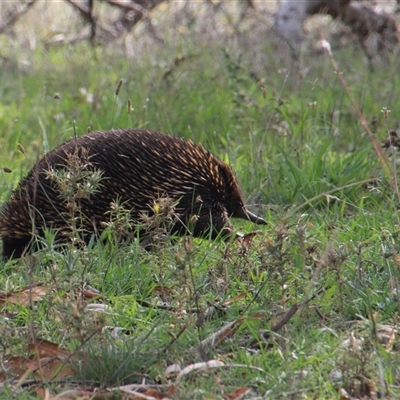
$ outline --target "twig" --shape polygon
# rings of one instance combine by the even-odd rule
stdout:
[[[229,322],[216,332],[213,333],[205,339],[200,342],[197,346],[197,349],[208,348],[212,347],[221,342],[225,338],[232,335],[240,326],[245,320],[245,318],[240,318],[237,320]]]
[[[16,6],[14,9],[15,10],[10,12],[5,21],[0,24],[0,33],[3,33],[12,25],[24,14],[30,9],[37,0],[31,0],[22,6],[18,5],[19,11]]]
[[[297,303],[293,305],[280,321],[271,328],[271,331],[276,333],[277,332],[282,329],[284,325],[286,325],[299,309],[303,307],[306,303],[306,302],[302,304]]]
[[[276,333],[284,327],[291,319],[295,315],[297,311],[303,308],[308,302],[312,300],[315,296],[311,297],[302,303],[297,303],[292,306],[285,314],[282,319],[269,330],[265,332],[262,332],[258,338],[251,341],[247,346],[247,347],[251,348],[256,349],[260,348],[260,342],[266,342],[271,336],[271,332]]]
[[[189,320],[181,328],[177,334],[173,336],[169,343],[167,345],[162,351],[162,353],[166,354],[171,346],[176,342],[179,338],[186,330],[188,325],[192,323],[191,319],[187,319]]]
[[[168,66],[165,70],[162,76],[161,80],[167,80],[168,77],[173,73],[175,69],[179,66],[185,61],[195,56],[193,55],[181,55],[174,58],[174,59]]]

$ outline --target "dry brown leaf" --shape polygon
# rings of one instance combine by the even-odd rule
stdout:
[[[27,372],[26,363],[30,361],[30,359],[26,357],[20,356],[16,356],[11,358],[3,363],[4,373],[3,371],[0,375],[0,381],[4,382],[8,377],[10,375],[11,375],[18,378],[19,379]]]
[[[175,392],[177,388],[175,385],[170,386],[167,390],[166,393],[168,396],[172,396]]]
[[[202,346],[210,346],[210,345],[214,346],[219,344],[227,338],[232,336],[237,330],[245,321],[258,320],[265,318],[265,314],[261,313],[257,313],[252,316],[239,318],[235,321],[232,321],[226,324],[220,329],[202,341]]]
[[[264,234],[264,232],[259,230],[251,232],[250,232],[240,237],[240,243],[239,241],[240,249],[240,253],[243,255],[245,255],[251,246],[253,238],[257,235],[260,234]]]
[[[35,392],[38,397],[44,400],[48,400],[52,398],[52,396],[47,388],[45,389],[46,388],[37,387],[36,389],[35,387]]]
[[[35,302],[39,301],[47,295],[51,289],[47,287],[43,286],[43,282],[39,282],[33,285],[29,285],[19,289],[12,292],[0,292],[0,305],[4,305],[8,303],[19,304],[26,306],[28,306]],[[106,297],[102,295],[99,291],[91,287],[87,287],[81,291],[81,295],[84,300],[90,300],[95,298],[103,300],[106,300]]]
[[[223,304],[225,306],[235,302],[237,302],[241,300],[247,296],[247,293],[242,293],[232,298],[227,299]]]
[[[47,381],[73,375],[73,371],[69,362],[69,358],[73,353],[61,348],[56,344],[45,340],[36,338],[33,343],[28,345],[28,349],[32,353],[29,357],[17,356],[11,358],[3,363],[3,371],[0,375],[0,381],[3,381],[11,375],[17,378],[22,383],[25,379],[31,376],[38,380],[43,380]]]
[[[49,381],[55,379],[55,378],[60,379],[69,376],[73,375],[73,370],[69,365],[65,363],[65,360],[58,358],[43,357],[37,360],[32,360],[26,363],[27,370],[31,370],[36,380],[40,380]]]
[[[73,374],[73,371],[70,364],[65,360],[72,355],[72,353],[59,347],[58,345],[49,341],[43,339],[35,338],[34,342],[28,345],[28,349],[34,354],[22,364],[19,368],[32,372],[36,379],[45,380],[47,381],[56,378],[60,379]]]
[[[73,371],[69,365],[62,359],[54,357],[45,357],[38,359],[17,356],[10,359],[3,364],[7,374],[0,374],[0,380],[3,381],[11,374],[19,380],[23,380],[30,376],[34,377],[35,379],[48,381],[57,377],[58,379],[72,375]]]
[[[240,326],[245,320],[245,318],[240,318],[235,321],[231,321],[226,324],[216,332],[215,332],[201,342],[200,346],[205,347],[214,346],[220,343],[226,338],[232,335]]]
[[[170,400],[170,398],[166,397],[165,394],[160,392],[153,389],[149,389],[144,392],[140,391],[139,393],[138,389],[130,389],[126,387],[121,387],[120,391],[129,395],[129,399],[136,400]]]
[[[0,305],[4,305],[8,303],[19,304],[24,306],[28,306],[35,302],[40,300],[45,297],[49,289],[41,283],[36,283],[38,284],[28,286],[20,289],[17,291],[9,293],[0,293]]]
[[[49,400],[109,400],[113,398],[113,393],[107,392],[98,392],[94,393],[94,392],[89,390],[73,389],[69,389],[55,396],[50,398]]]
[[[253,238],[257,235],[263,235],[264,233],[264,232],[260,230],[255,230],[257,231],[250,232],[244,235],[242,239],[245,245],[250,245]]]
[[[33,343],[28,344],[28,349],[33,352],[38,358],[47,357],[69,357],[72,353],[59,347],[57,344],[51,342],[44,339],[35,338]]]
[[[249,320],[258,320],[266,318],[266,314],[259,312],[261,313],[257,313],[248,317]]]
[[[247,395],[250,391],[250,389],[245,387],[241,387],[243,388],[238,388],[236,389],[232,392],[224,396],[224,400],[236,400],[243,399],[245,395]]]
[[[173,298],[174,291],[170,288],[166,286],[158,285],[154,287],[152,291],[153,294],[156,295],[160,296],[163,301],[168,301],[172,299],[170,298]]]
[[[82,295],[85,300],[89,300],[95,298],[103,300],[106,300],[106,297],[103,295],[96,289],[88,286],[83,290],[82,291]]]
[[[153,389],[149,389],[144,392],[143,393],[144,396],[146,396],[159,400],[166,399],[165,393],[163,393],[157,390]]]

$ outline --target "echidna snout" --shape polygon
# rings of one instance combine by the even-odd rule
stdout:
[[[257,224],[266,225],[267,223],[264,219],[247,210],[247,208],[243,206],[244,207],[238,207],[235,211],[231,216],[237,218],[245,219]]]
[[[67,171],[72,154],[85,157],[90,161],[84,163],[86,172],[101,171],[102,176],[101,185],[97,191],[89,196],[79,198],[79,217],[75,222],[75,227],[85,240],[95,234],[101,234],[105,224],[109,221],[110,205],[117,200],[128,210],[133,221],[140,221],[142,215],[152,213],[150,205],[161,196],[166,196],[176,202],[175,212],[180,222],[172,227],[172,232],[184,234],[195,216],[196,222],[191,232],[194,236],[223,237],[234,231],[228,217],[236,217],[251,221],[257,224],[266,224],[265,220],[257,216],[246,209],[240,188],[230,167],[225,163],[192,141],[146,130],[121,129],[109,131],[96,131],[66,142],[44,156],[20,183],[3,209],[0,218],[0,236],[3,241],[3,258],[18,257],[28,248],[34,235],[42,236],[46,228],[56,231],[56,241],[60,243],[66,242],[70,239],[71,229],[67,225],[66,216],[71,214],[71,206],[60,191],[60,187],[49,176],[49,171]]]

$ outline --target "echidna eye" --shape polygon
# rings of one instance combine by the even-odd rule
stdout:
[[[235,200],[234,201],[234,206],[237,207],[244,207],[244,205],[243,201],[239,200],[241,199],[237,199]]]

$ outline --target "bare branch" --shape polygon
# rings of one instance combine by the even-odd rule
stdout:
[[[151,21],[151,17],[149,12],[158,5],[168,0],[134,0],[130,3],[122,3],[117,0],[107,0],[108,4],[125,10],[125,12],[121,18],[114,22],[114,27],[120,31],[122,27],[124,31],[128,32],[140,21],[145,18],[148,24],[149,30],[155,39],[160,42],[163,42],[163,39],[158,35],[154,26]],[[134,11],[134,16],[129,14]]]
[[[85,21],[86,21],[91,25],[90,39],[93,45],[95,39],[97,22],[93,14],[93,1],[89,1],[88,4],[89,7],[85,7],[78,3],[77,3],[73,0],[66,0],[68,3],[78,10],[81,15]]]
[[[107,0],[107,2],[111,5],[116,6],[120,8],[122,8],[126,10],[135,11],[141,14],[147,18],[149,18],[149,13],[147,9],[138,4],[134,3],[122,3],[118,1],[114,0]]]
[[[114,24],[119,23],[126,31],[130,31],[142,18],[146,18],[151,26],[151,20],[149,12],[158,5],[169,0],[148,0],[144,1],[140,0],[133,1],[130,3],[122,3],[116,0],[107,0],[108,4],[118,7],[125,10],[125,13],[121,19]],[[128,13],[133,11],[134,13],[133,17]]]
[[[80,14],[85,18],[83,19],[89,20],[93,17],[92,16],[89,8],[86,7],[79,3],[77,3],[73,0],[66,0],[66,1],[80,12]]]
[[[37,0],[31,0],[21,6],[22,5],[18,5],[14,7],[14,8],[9,14],[6,18],[5,21],[0,23],[0,33],[3,33],[12,25],[23,15],[24,15]]]

